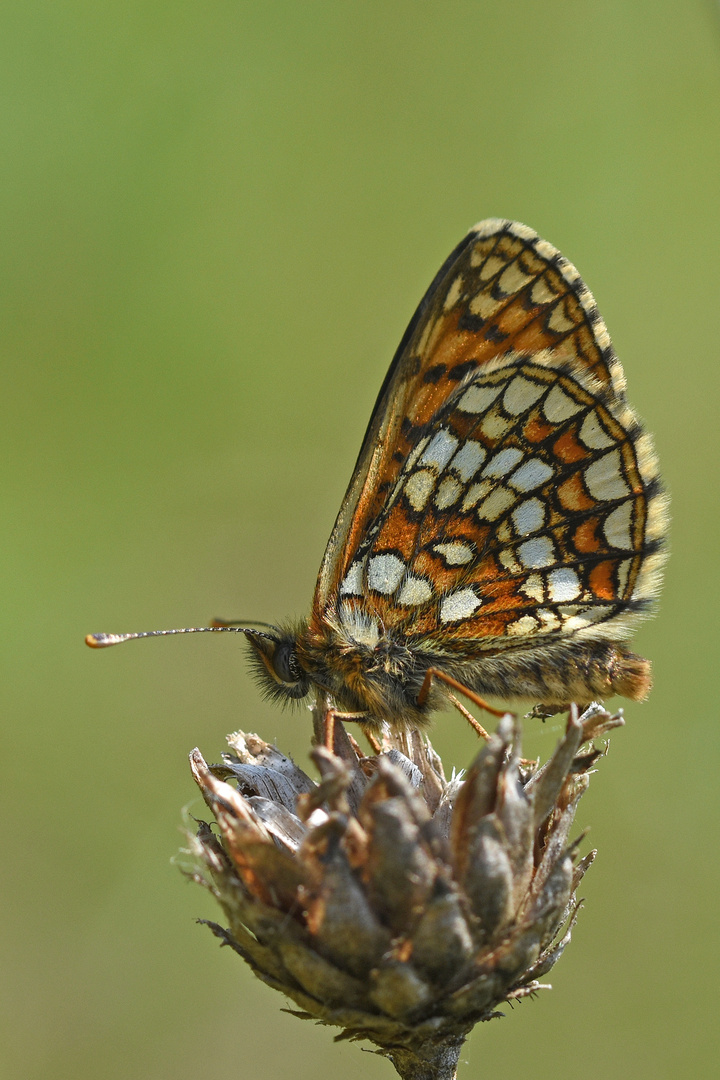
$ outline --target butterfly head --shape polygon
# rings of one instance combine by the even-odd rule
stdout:
[[[297,654],[297,636],[296,632],[275,629],[273,633],[266,633],[246,628],[244,632],[250,646],[250,657],[255,676],[265,694],[275,700],[296,700],[305,697],[311,689],[311,679],[300,663]]]
[[[399,726],[420,727],[426,722],[426,708],[417,706],[416,700],[423,673],[407,647],[390,637],[381,635],[376,641],[368,632],[369,619],[357,614],[350,626],[355,636],[348,633],[347,614],[345,623],[328,620],[314,626],[305,624],[263,632],[250,629],[243,630],[250,645],[250,660],[256,680],[262,692],[273,701],[288,704],[303,698],[313,689],[329,696],[341,712],[365,717],[364,724],[375,729],[383,721]]]

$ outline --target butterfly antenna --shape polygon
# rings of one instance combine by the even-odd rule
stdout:
[[[104,633],[88,634],[85,638],[85,643],[92,648],[103,648],[122,643],[129,640],[159,636],[211,632],[223,632],[248,633],[271,640],[276,640],[274,635],[268,634],[255,630],[251,627],[231,626],[225,624],[213,625],[206,627],[197,627],[122,634],[110,634]],[[259,625],[271,625],[263,623]]]
[[[272,624],[262,621],[252,619],[248,620],[242,619],[237,619],[229,620],[216,617],[210,621],[210,628],[216,628],[227,627],[231,628],[244,626],[248,623],[252,623],[255,626],[263,626],[277,632],[277,628]]]

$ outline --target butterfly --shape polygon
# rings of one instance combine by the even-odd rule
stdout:
[[[594,300],[573,265],[525,224],[490,218],[473,227],[440,268],[406,329],[382,386],[321,565],[309,618],[298,625],[261,631],[242,626],[262,688],[276,700],[298,700],[314,691],[327,711],[359,721],[370,735],[387,724],[396,729],[420,729],[448,698],[465,713],[453,689],[482,705],[487,694],[508,702],[530,700],[545,715],[615,695],[642,701],[651,689],[651,662],[629,651],[626,643],[639,620],[648,614],[659,591],[667,528],[667,507],[650,438],[626,401],[624,374]]]

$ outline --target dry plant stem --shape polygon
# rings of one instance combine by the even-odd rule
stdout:
[[[197,749],[190,755],[193,772],[219,831],[202,822],[197,835],[188,837],[191,876],[214,894],[223,909],[225,925],[208,924],[219,940],[242,956],[258,977],[295,1003],[294,1015],[341,1029],[337,1039],[370,1040],[405,1080],[454,1080],[463,1040],[477,1022],[499,1016],[498,1007],[546,988],[540,980],[558,960],[569,941],[579,906],[575,892],[595,852],[580,860],[569,835],[577,805],[601,753],[591,742],[624,721],[592,705],[580,719],[572,709],[564,736],[544,766],[521,759],[520,721],[506,714],[463,778],[447,780],[439,757],[418,731],[386,734],[381,753],[365,758],[336,716],[331,747],[316,744],[311,755],[321,777],[317,784],[281,752],[255,735],[234,733],[222,765],[208,766]],[[323,734],[323,714],[316,716],[316,734]]]
[[[458,1062],[464,1038],[451,1040],[438,1045],[419,1046],[411,1050],[396,1050],[387,1054],[401,1080],[456,1080]]]

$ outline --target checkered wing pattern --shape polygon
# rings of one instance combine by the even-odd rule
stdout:
[[[378,398],[355,470],[321,568],[310,625],[370,617],[408,639],[467,656],[565,635],[624,639],[658,589],[664,514],[653,449],[624,398],[624,375],[594,301],[573,265],[525,225],[492,218],[474,227],[442,267],[408,327]]]

